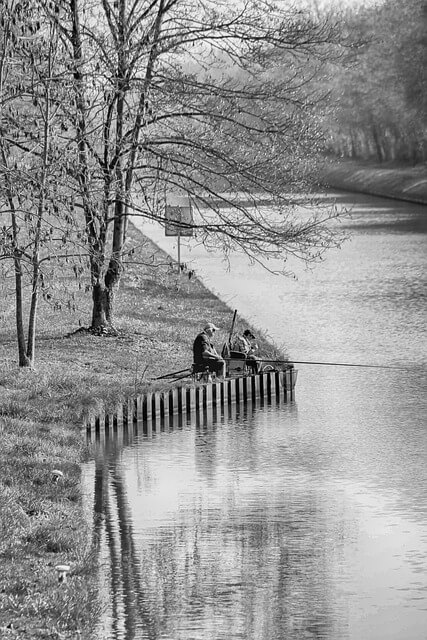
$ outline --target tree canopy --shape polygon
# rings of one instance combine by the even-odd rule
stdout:
[[[235,3],[193,0],[121,1],[112,3],[106,0],[83,11],[77,0],[73,0],[61,23],[65,37],[73,45],[76,114],[70,113],[70,121],[76,120],[79,152],[79,179],[92,251],[92,272],[95,298],[93,324],[111,322],[112,297],[120,276],[128,215],[133,213],[164,222],[164,198],[169,191],[190,195],[200,215],[195,225],[206,242],[218,244],[225,250],[242,250],[255,260],[274,255],[285,261],[289,251],[309,261],[317,259],[334,237],[317,216],[302,220],[292,216],[292,193],[306,189],[313,180],[316,155],[320,148],[321,131],[313,110],[319,98],[311,81],[325,62],[337,53],[337,31],[327,20],[318,22],[308,13],[265,1],[248,1]],[[106,228],[112,224],[112,248],[106,253]],[[268,199],[271,205],[268,213],[256,203]]]
[[[335,100],[335,106],[326,125],[331,131],[331,149],[340,156],[382,161],[396,161],[412,163],[424,162],[427,156],[427,79],[425,71],[427,60],[427,2],[423,0],[386,0],[379,4],[347,12],[347,27],[361,44],[347,58],[348,65],[336,74],[332,89]]]
[[[32,246],[38,261],[59,252],[51,237],[65,243],[67,258],[88,259],[93,300],[92,327],[113,326],[114,302],[127,254],[126,235],[129,216],[138,215],[165,224],[165,201],[169,193],[188,195],[197,211],[193,227],[203,241],[226,252],[237,250],[264,264],[272,256],[282,261],[280,271],[287,273],[286,259],[290,253],[308,262],[318,260],[326,249],[339,241],[327,223],[335,213],[310,207],[310,192],[316,182],[316,163],[323,146],[323,135],[316,109],[325,94],[317,79],[340,53],[339,30],[329,18],[314,17],[310,11],[270,0],[243,0],[231,3],[220,0],[49,0],[22,1],[6,0],[1,11],[15,23],[10,48],[3,46],[1,98],[5,107],[1,122],[4,155],[0,167],[2,221],[13,227],[14,210],[23,200],[16,186],[23,175],[17,163],[22,155],[40,166],[31,186],[37,197],[32,203],[28,200],[19,233],[27,233],[35,220],[41,234]],[[22,241],[2,239],[3,256],[15,261],[25,259]],[[34,294],[46,284],[39,267],[31,276]],[[44,70],[43,92],[33,84],[39,68]],[[58,237],[50,229],[67,227]],[[40,253],[42,238],[46,248],[46,257]],[[22,78],[17,81],[17,69],[23,69]]]

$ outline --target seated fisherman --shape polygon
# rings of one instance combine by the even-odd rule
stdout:
[[[211,341],[215,332],[218,328],[212,323],[207,323],[202,332],[199,333],[196,337],[193,344],[193,362],[197,365],[205,365],[210,372],[214,372],[221,377],[225,377],[225,361],[217,352]]]
[[[244,354],[246,359],[246,364],[251,368],[253,373],[259,373],[260,367],[260,362],[253,353],[258,349],[258,345],[254,343],[255,337],[249,329],[246,329],[243,333],[236,336],[232,345],[232,351],[238,352]]]

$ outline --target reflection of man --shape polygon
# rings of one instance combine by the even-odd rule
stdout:
[[[225,377],[225,362],[221,356],[217,352],[211,341],[215,333],[218,328],[212,323],[208,323],[200,333],[196,337],[193,344],[193,353],[194,363],[197,365],[203,365],[207,367],[210,372],[215,372],[218,376]]]
[[[246,329],[242,334],[236,336],[233,345],[232,350],[242,353],[246,356],[246,364],[251,368],[253,373],[258,373],[260,368],[260,364],[259,360],[255,357],[254,352],[258,349],[258,345],[254,342],[256,338],[250,330]]]

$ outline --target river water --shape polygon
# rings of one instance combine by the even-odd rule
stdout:
[[[227,273],[218,255],[183,247],[182,257],[216,293],[288,351],[292,360],[389,365],[391,369],[300,365],[295,402],[241,409],[214,419],[191,420],[174,431],[135,438],[126,445],[111,442],[97,449],[84,471],[88,508],[94,516],[94,535],[100,542],[100,590],[106,608],[98,627],[102,640],[154,639],[175,640],[425,640],[427,636],[427,353],[426,305],[427,263],[427,211],[420,206],[352,194],[328,194],[341,206],[352,207],[352,216],[343,223],[352,238],[339,250],[330,251],[324,263],[309,272],[299,269],[297,281],[274,276],[236,257]],[[154,229],[149,233],[176,257],[175,239],[164,238]]]

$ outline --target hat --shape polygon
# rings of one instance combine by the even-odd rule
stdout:
[[[255,335],[248,329],[246,329],[243,333],[243,335],[251,339],[255,339]]]
[[[219,330],[219,328],[212,323],[207,323],[204,328],[205,332],[207,330]]]

